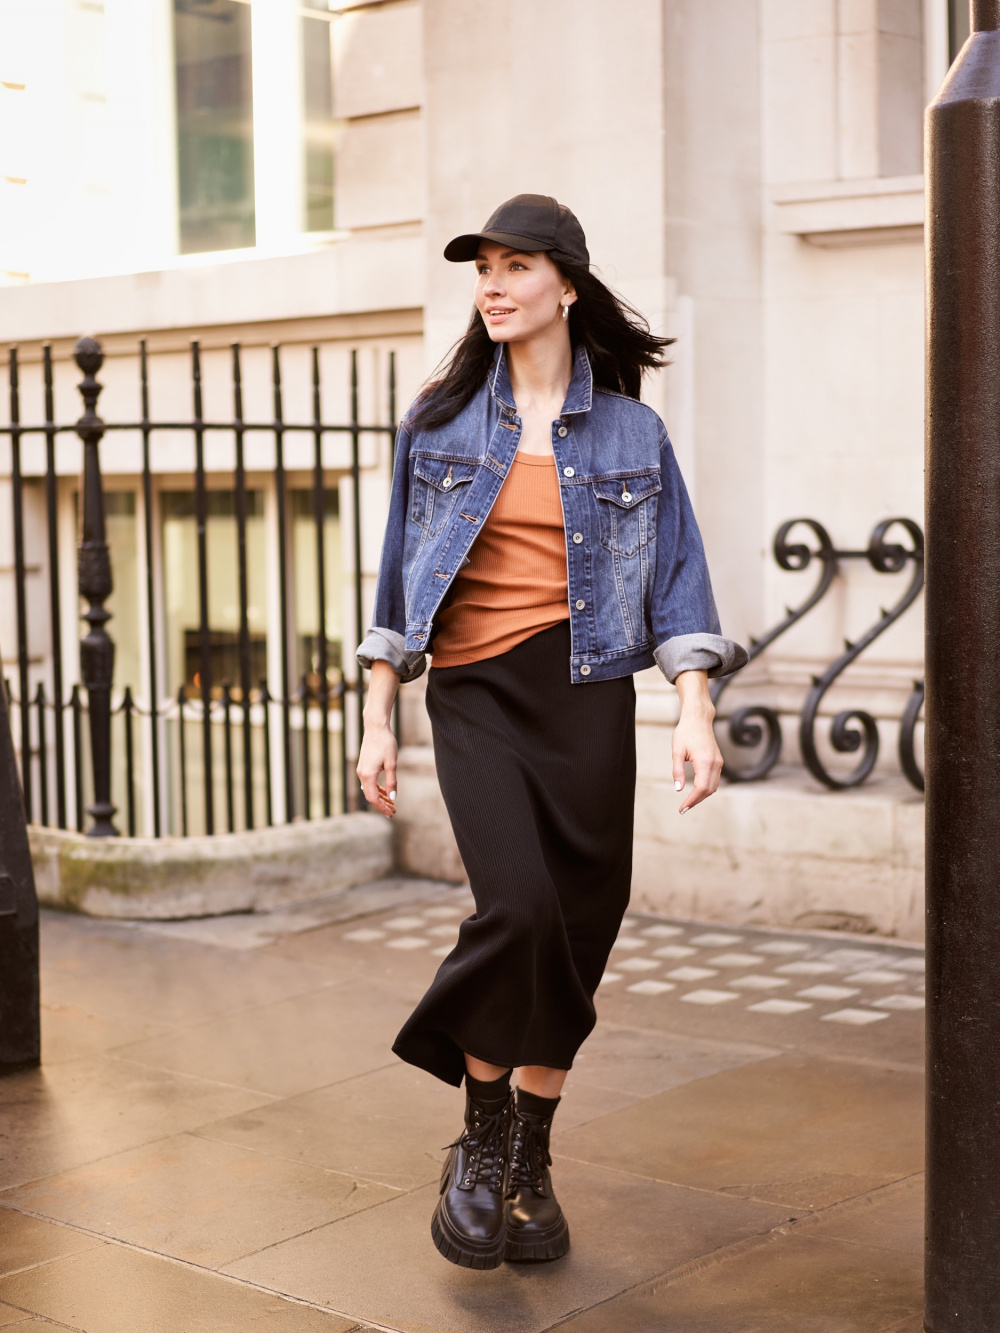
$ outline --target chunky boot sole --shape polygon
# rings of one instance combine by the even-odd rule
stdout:
[[[506,1260],[513,1262],[528,1261],[551,1261],[565,1256],[570,1248],[569,1228],[565,1217],[561,1217],[558,1223],[546,1232],[527,1240],[508,1229],[505,1256]]]
[[[492,1249],[481,1249],[471,1248],[467,1238],[456,1235],[450,1226],[439,1204],[432,1218],[431,1233],[434,1244],[443,1257],[456,1265],[477,1270],[489,1270],[497,1268],[502,1262],[505,1256],[505,1241],[503,1234]]]

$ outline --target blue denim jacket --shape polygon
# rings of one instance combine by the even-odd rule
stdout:
[[[747,651],[721,634],[700,534],[665,428],[655,412],[639,402],[595,386],[586,350],[579,348],[561,416],[552,424],[552,442],[565,524],[571,637],[570,677],[573,684],[624,676],[657,663],[670,681],[687,669],[706,669],[714,677],[746,665]],[[410,428],[405,419],[398,434],[389,514],[378,579],[373,625],[358,650],[358,662],[367,669],[376,660],[387,660],[405,682],[423,673],[437,613],[497,497],[519,445],[521,432],[501,343],[490,376],[469,404],[448,424],[432,429]]]

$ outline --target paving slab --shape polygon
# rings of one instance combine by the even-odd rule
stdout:
[[[226,1143],[212,1142],[183,1133],[5,1193],[1,1202],[170,1256],[212,1268],[396,1196],[396,1190],[351,1176]]]
[[[866,1065],[784,1055],[722,1072],[649,1098],[579,1128],[553,1133],[553,1153],[658,1179],[743,1197],[765,1199],[802,1209],[819,1209],[921,1171],[923,1160],[922,1125],[923,1087],[918,1075]]]
[[[95,1250],[50,1263],[20,1274],[0,1278],[0,1301],[88,1333],[247,1333],[247,1329],[271,1333],[356,1333],[358,1321],[301,1305],[227,1280],[221,1277],[116,1245],[103,1244]]]
[[[672,1280],[668,1278],[579,1315],[559,1327],[569,1333],[712,1333],[880,1333],[921,1327],[922,1260],[919,1254],[880,1250],[810,1235],[789,1234]]]
[[[335,980],[326,969],[316,968],[301,960],[283,959],[189,943],[129,927],[48,912],[44,916],[44,964],[41,996],[45,1004],[74,1006],[88,1012],[134,1023],[139,1018],[162,1026],[197,1023],[210,1016],[244,1010],[332,985]]]
[[[270,1095],[108,1056],[96,1056],[8,1075],[0,1080],[0,1188],[10,1187],[50,1175],[271,1101]]]
[[[287,1097],[393,1063],[391,1044],[411,1007],[386,988],[367,980],[358,980],[278,1000],[209,1020],[183,1030],[118,1049],[119,1055],[142,1063]]]
[[[3,1205],[0,1199],[0,1276],[32,1267],[40,1263],[92,1248],[100,1243],[98,1239],[67,1227],[24,1215]]]
[[[574,1092],[584,1085],[626,1093],[638,1098],[645,1098],[725,1070],[773,1057],[776,1049],[661,1033],[604,1021],[587,1039],[574,1062],[572,1081]],[[560,1128],[568,1127],[561,1118]]]
[[[226,1271],[279,1291],[299,1294],[409,1333],[540,1333],[568,1315],[704,1253],[769,1230],[787,1219],[786,1208],[683,1189],[581,1163],[559,1164],[559,1194],[570,1223],[573,1246],[566,1259],[547,1265],[505,1265],[491,1273],[473,1272],[439,1261],[428,1230],[437,1192],[434,1184],[226,1267]]]
[[[394,1059],[390,1044],[472,908],[467,889],[382,883],[359,893],[343,918],[329,904],[211,922],[124,924],[42,914],[46,1065],[0,1080],[0,1327],[59,1327],[85,1333],[223,1333],[257,1327],[291,1333],[369,1328],[412,1333],[548,1333],[558,1327],[621,1333],[773,1333],[916,1333],[920,1326],[922,954],[889,942],[628,915],[597,1001],[599,1022],[568,1079],[553,1138],[555,1180],[570,1219],[574,1247],[563,1262],[472,1274],[441,1261],[428,1236],[442,1149],[460,1128],[463,1094]]]
[[[169,1030],[167,1025],[139,1019],[131,1020],[90,1013],[76,1005],[44,1004],[41,1009],[41,1041],[43,1064],[50,1066],[83,1056],[109,1052],[120,1046],[152,1037]]]

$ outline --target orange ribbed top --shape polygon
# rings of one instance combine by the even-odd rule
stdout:
[[[491,511],[469,553],[469,562],[455,577],[448,603],[440,613],[431,651],[433,667],[459,666],[496,656],[569,617],[564,523],[554,457],[517,452]]]

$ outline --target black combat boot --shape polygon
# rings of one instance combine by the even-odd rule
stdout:
[[[486,1109],[467,1094],[465,1131],[452,1146],[442,1174],[439,1200],[431,1224],[432,1237],[437,1248],[445,1258],[458,1265],[474,1269],[493,1269],[504,1259],[506,1240],[503,1193],[506,1164],[506,1148],[509,1132],[513,1095],[508,1091],[506,1098]]]
[[[549,1169],[551,1162],[549,1143],[554,1107],[558,1099],[534,1098],[519,1091],[511,1122],[505,1203],[506,1243],[505,1258],[513,1261],[558,1259],[568,1252],[570,1245],[568,1225],[553,1191]],[[548,1102],[549,1115],[533,1113],[528,1107]]]

